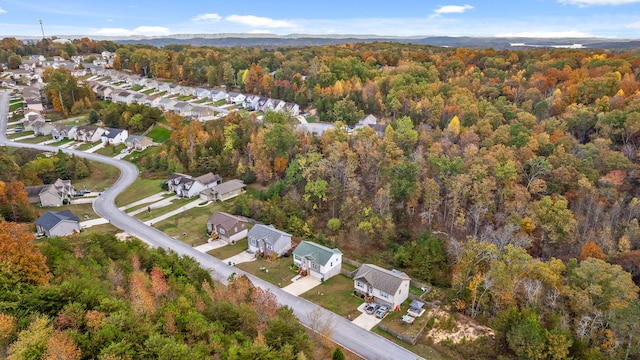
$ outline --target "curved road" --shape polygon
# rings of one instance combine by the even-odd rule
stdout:
[[[137,237],[154,247],[159,247],[172,250],[181,255],[191,257],[200,263],[203,268],[210,270],[213,278],[223,283],[227,283],[227,279],[234,273],[247,275],[256,286],[273,293],[281,305],[286,305],[294,309],[295,314],[305,326],[314,327],[309,315],[314,312],[319,312],[321,321],[332,325],[332,340],[366,359],[377,359],[410,360],[421,359],[421,357],[372,332],[363,329],[343,318],[308,301],[283,291],[278,287],[228,265],[220,260],[209,255],[198,251],[182,242],[175,240],[164,233],[152,227],[147,226],[118,209],[115,203],[115,197],[132,184],[138,178],[138,170],[136,166],[128,162],[86,152],[49,146],[21,143],[10,141],[6,138],[7,117],[9,105],[9,92],[0,92],[0,145],[21,148],[28,148],[44,151],[63,152],[117,167],[121,172],[119,179],[96,200],[93,206],[96,213],[124,231]]]

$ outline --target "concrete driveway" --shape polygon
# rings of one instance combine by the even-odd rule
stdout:
[[[282,288],[282,290],[293,295],[297,296],[310,290],[317,286],[322,282],[316,278],[311,276],[307,276],[301,277],[296,276],[291,284],[286,286]]]
[[[378,324],[382,319],[375,318],[375,315],[370,315],[365,312],[365,309],[368,304],[364,303],[358,307],[358,311],[362,312],[362,314],[353,320],[352,323],[366,330],[370,330]]]
[[[230,263],[235,264],[249,262],[257,260],[255,254],[251,253],[247,251],[243,251],[243,252],[223,260],[223,262],[227,263],[228,264]]]
[[[227,241],[221,240],[212,240],[212,241],[202,245],[195,247],[195,249],[201,252],[206,253],[209,251],[228,245]]]

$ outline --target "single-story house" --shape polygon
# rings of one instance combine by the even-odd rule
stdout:
[[[209,234],[217,234],[223,240],[229,243],[233,243],[247,236],[248,230],[248,222],[245,218],[236,216],[222,212],[214,212],[207,221],[207,229]]]
[[[324,246],[308,241],[302,241],[293,252],[293,259],[294,265],[298,266],[300,274],[307,274],[321,280],[326,280],[331,277],[340,273],[342,260],[342,252],[337,249],[330,249]]]
[[[218,201],[222,202],[237,196],[245,192],[246,186],[241,180],[233,179],[220,184],[210,189],[206,189],[200,193],[200,198],[204,201]]]
[[[101,140],[104,145],[117,145],[123,143],[128,136],[128,131],[125,129],[109,128],[101,135]]]
[[[47,212],[35,221],[35,224],[37,229],[37,233],[48,237],[69,235],[81,231],[80,226],[80,221],[78,217],[73,215],[70,210],[66,210],[59,212],[53,212],[51,211]]]
[[[188,198],[199,195],[203,190],[212,188],[220,184],[222,180],[221,177],[210,172],[199,177],[194,178],[188,175],[177,173],[172,174],[169,178],[167,182],[169,190],[175,192],[180,197]]]
[[[395,270],[388,270],[372,264],[363,264],[356,272],[353,278],[354,282],[354,290],[366,296],[379,304],[388,306],[392,309],[396,309],[408,298],[410,282],[409,276],[402,272]]]
[[[146,136],[135,135],[131,135],[126,138],[124,142],[128,149],[143,150],[152,145],[154,141],[150,138]]]
[[[291,249],[292,245],[292,235],[289,234],[276,229],[274,227],[260,224],[256,224],[247,234],[248,242],[248,252],[253,253],[267,255],[275,254],[277,256],[281,256]]]

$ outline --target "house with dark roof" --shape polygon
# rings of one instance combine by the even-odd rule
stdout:
[[[188,198],[199,195],[199,194],[206,189],[210,189],[220,184],[222,180],[221,177],[210,172],[201,176],[194,178],[188,175],[177,173],[172,174],[167,181],[168,189],[176,193],[180,197]]]
[[[246,238],[248,231],[248,222],[246,218],[236,216],[223,212],[214,212],[207,221],[208,234],[217,234],[220,239],[232,244],[241,239]]]
[[[307,241],[302,241],[293,252],[293,259],[294,265],[298,266],[299,273],[303,275],[309,275],[321,280],[326,280],[331,277],[340,273],[342,260],[342,252],[337,249],[331,249],[313,242]]]
[[[267,256],[272,255],[281,256],[291,249],[292,245],[292,235],[276,229],[274,227],[260,224],[256,224],[247,234],[248,242],[248,252]]]
[[[206,189],[200,193],[200,198],[204,201],[218,201],[222,202],[240,195],[245,192],[246,186],[242,180],[233,179],[220,184],[210,189]]]
[[[40,203],[41,207],[62,206],[67,198],[69,200],[75,191],[70,180],[64,180],[58,179],[52,184],[33,186],[26,186],[25,190],[27,193],[29,203]]]
[[[73,215],[70,210],[66,210],[59,212],[53,212],[51,211],[47,212],[35,221],[38,234],[48,237],[69,235],[81,231],[79,218]]]
[[[109,128],[101,135],[101,140],[103,145],[117,145],[123,143],[128,136],[128,131],[125,129]]]
[[[353,278],[354,282],[354,290],[368,297],[373,297],[373,300],[379,304],[388,306],[392,309],[396,309],[401,304],[408,298],[410,282],[409,276],[402,272],[395,270],[388,270],[372,264],[363,264],[356,272]]]

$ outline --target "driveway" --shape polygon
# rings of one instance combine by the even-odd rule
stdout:
[[[89,149],[85,150],[86,153],[93,153],[98,150],[104,147],[104,146],[101,142],[101,144],[95,146]]]
[[[254,261],[256,260],[256,255],[247,251],[243,251],[243,252],[223,260],[222,261],[227,264],[233,264],[244,263]]]
[[[362,314],[353,320],[352,323],[366,330],[370,330],[378,324],[382,319],[375,318],[375,315],[371,315],[367,314],[364,310],[368,304],[364,303],[358,307],[358,311],[362,312]]]
[[[164,199],[164,195],[165,195],[169,193],[167,191],[163,191],[158,193],[137,201],[127,205],[119,208],[119,209],[123,211],[136,206],[143,204],[149,203],[153,203]]]
[[[99,219],[94,219],[80,222],[80,228],[82,229],[87,228],[98,225],[109,223],[109,221],[103,218],[97,218]]]
[[[151,220],[150,220],[143,222],[146,225],[150,225],[154,223],[157,223],[161,221],[169,218],[188,210],[198,206],[201,201],[198,198],[194,199],[194,200],[175,210],[159,216]],[[142,209],[145,210],[147,209]]]
[[[195,247],[195,249],[201,252],[206,253],[209,251],[229,245],[226,241],[222,240],[212,240],[212,241],[202,245]]]
[[[312,276],[308,276],[300,277],[296,276],[291,284],[286,286],[282,288],[282,290],[293,295],[297,296],[310,290],[321,284],[321,282],[316,278]]]

